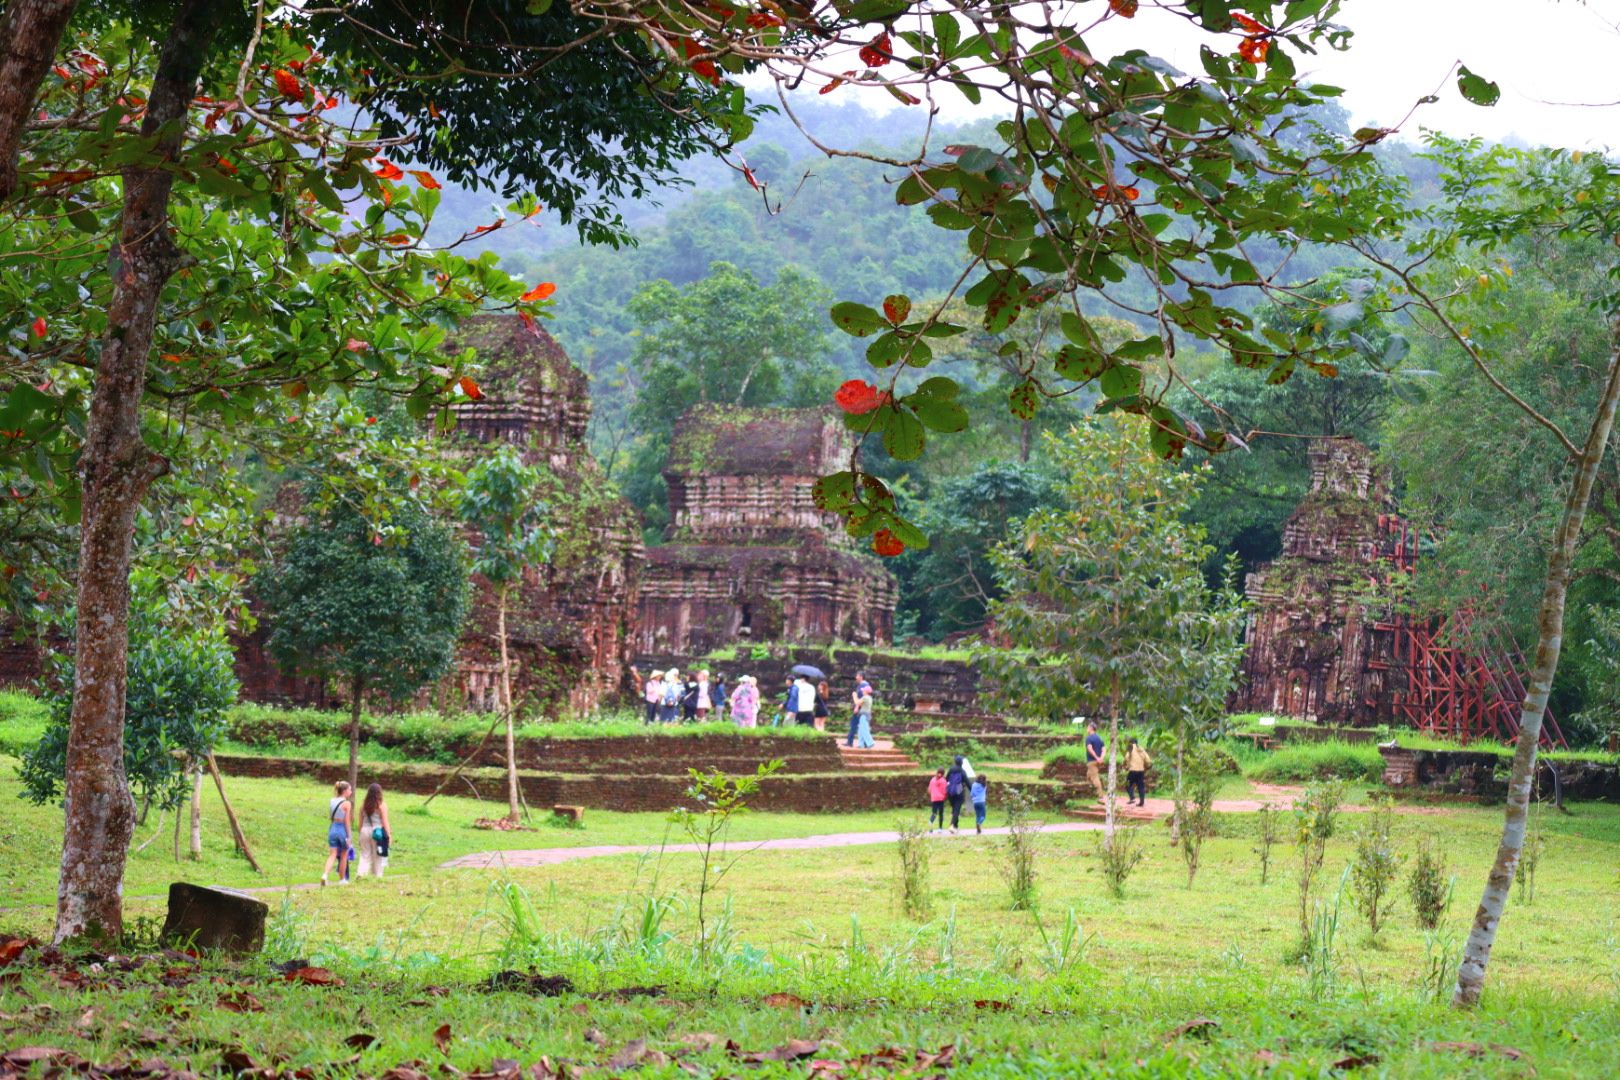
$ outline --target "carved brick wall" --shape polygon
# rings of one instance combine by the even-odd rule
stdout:
[[[1389,498],[1366,446],[1350,438],[1315,442],[1310,450],[1311,488],[1284,526],[1283,554],[1248,577],[1247,592],[1255,607],[1248,626],[1242,685],[1233,700],[1236,708],[1336,723],[1367,724],[1387,721],[1386,671],[1376,669],[1382,634],[1364,612],[1361,600],[1375,579],[1388,571],[1381,558],[1381,521],[1388,518]]]
[[[715,648],[739,640],[839,641],[865,645],[889,643],[897,597],[894,578],[878,561],[848,545],[838,518],[817,508],[810,492],[819,476],[847,467],[854,445],[850,434],[833,409],[747,409],[706,406],[688,411],[675,425],[666,477],[671,515],[667,544],[650,549],[638,605],[639,647],[643,653],[681,654]]]

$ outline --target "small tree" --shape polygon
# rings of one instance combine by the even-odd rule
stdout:
[[[932,915],[933,899],[930,878],[930,866],[928,840],[929,828],[922,820],[915,818],[897,825],[897,837],[899,864],[897,891],[901,909],[907,917],[918,922],[926,922]]]
[[[1407,892],[1419,924],[1423,929],[1431,931],[1437,928],[1450,906],[1455,878],[1450,877],[1443,851],[1439,851],[1425,838],[1421,843],[1407,880]]]
[[[1338,781],[1309,783],[1295,805],[1295,843],[1300,856],[1299,889],[1299,907],[1298,912],[1302,951],[1308,954],[1312,941],[1310,898],[1314,881],[1324,862],[1326,846],[1335,831],[1337,817],[1343,798],[1343,785]]]
[[[164,625],[159,603],[151,600],[134,608],[128,670],[123,767],[143,813],[154,804],[161,810],[175,809],[190,795],[192,772],[226,730],[226,711],[235,703],[239,687],[234,672],[232,650],[221,631]],[[65,771],[74,671],[69,657],[50,681],[67,689],[51,698],[50,721],[39,743],[26,754],[20,771],[25,797],[38,805],[57,797],[62,789]]]
[[[1037,873],[1038,839],[1041,823],[1030,815],[1034,805],[1029,795],[1018,787],[1008,787],[1004,796],[1007,809],[1008,830],[999,852],[1001,868],[1009,890],[1012,910],[1033,912],[1037,905]]]
[[[1219,783],[1219,764],[1213,748],[1207,741],[1198,740],[1185,751],[1183,762],[1183,780],[1176,794],[1176,818],[1180,825],[1178,841],[1187,869],[1187,884],[1190,889],[1200,865],[1203,841],[1214,832],[1213,806]]]
[[[472,569],[492,585],[496,596],[497,622],[496,632],[500,663],[502,706],[505,720],[509,821],[516,823],[521,815],[515,744],[515,728],[507,624],[510,591],[530,568],[549,561],[555,540],[545,521],[547,505],[540,497],[541,469],[524,463],[515,447],[505,443],[492,455],[484,458],[468,473],[460,504],[462,519],[477,535]]]
[[[1281,812],[1274,804],[1266,804],[1261,806],[1256,818],[1258,830],[1257,836],[1258,844],[1253,850],[1259,856],[1261,872],[1261,886],[1267,885],[1272,848],[1283,839],[1281,820]]]
[[[1392,802],[1386,798],[1374,809],[1358,832],[1355,856],[1351,866],[1350,884],[1357,906],[1367,918],[1371,935],[1376,935],[1391,906],[1395,885],[1405,857],[1395,851],[1393,836],[1394,810]]]
[[[1106,712],[1110,722],[1105,843],[1113,840],[1120,716],[1127,708],[1144,721],[1184,723],[1221,715],[1240,655],[1244,605],[1233,593],[1210,590],[1201,569],[1210,552],[1201,529],[1184,523],[1181,516],[1201,481],[1203,470],[1179,470],[1152,451],[1153,427],[1131,416],[1112,420],[1089,420],[1048,441],[1057,472],[1064,477],[1061,506],[1033,512],[991,556],[1005,598],[990,604],[991,619],[1008,647],[983,648],[977,658],[1010,697],[1040,714],[1069,715],[1084,705]]]
[[[733,777],[715,769],[706,774],[696,769],[689,770],[692,782],[685,795],[696,804],[696,809],[681,806],[672,812],[671,821],[682,829],[697,848],[701,863],[697,910],[699,933],[699,958],[707,962],[712,944],[706,919],[707,897],[743,856],[739,854],[728,860],[724,859],[724,846],[732,820],[748,811],[747,799],[757,792],[763,780],[781,769],[784,764],[781,760],[772,760],[757,767],[755,774]]]
[[[344,684],[350,696],[349,781],[357,787],[361,713],[367,693],[400,702],[449,670],[467,609],[467,576],[462,547],[454,535],[410,503],[398,505],[387,523],[372,521],[339,500],[292,536],[282,557],[259,579],[259,593],[267,609],[270,654],[284,669]]]

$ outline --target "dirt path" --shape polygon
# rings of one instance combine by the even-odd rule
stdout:
[[[611,845],[476,852],[442,863],[440,869],[483,869],[546,866],[588,858],[658,853],[688,853],[700,850],[696,844],[669,844],[662,847],[642,845]],[[812,850],[896,843],[897,831],[871,831],[814,835],[730,844],[727,850]],[[1288,809],[1299,788],[1254,784],[1256,799],[1217,800],[1212,808],[1218,813],[1253,813],[1266,804]],[[1174,810],[1170,799],[1148,798],[1143,808],[1126,807],[1122,800],[1116,809],[1119,819],[1130,822],[1152,822],[1167,818]],[[1105,828],[1100,820],[1047,822],[1042,833],[1095,832]],[[970,826],[956,833],[941,831],[931,834],[936,839],[950,841],[970,839],[977,835]],[[1436,807],[1396,807],[1399,814],[1433,814],[1445,812]],[[983,836],[1000,836],[1009,833],[1006,827],[985,828]],[[1342,812],[1364,812],[1367,807],[1346,805]]]

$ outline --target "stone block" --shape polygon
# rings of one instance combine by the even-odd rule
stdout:
[[[572,823],[583,823],[584,806],[559,804],[552,807],[553,816]]]
[[[175,882],[170,885],[167,916],[161,934],[165,940],[202,949],[238,952],[259,952],[263,947],[268,905],[263,901],[237,890]]]

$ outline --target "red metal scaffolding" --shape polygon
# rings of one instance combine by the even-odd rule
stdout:
[[[1382,673],[1382,701],[1367,703],[1387,711],[1393,723],[1405,722],[1422,731],[1466,744],[1479,738],[1511,743],[1517,736],[1525,688],[1520,673],[1526,664],[1514,639],[1495,621],[1479,618],[1471,608],[1461,608],[1447,617],[1418,618],[1396,612],[1373,624],[1375,639],[1367,667]],[[1407,523],[1394,515],[1380,516],[1381,554],[1396,575],[1415,572],[1415,540]],[[1564,747],[1566,743],[1549,706],[1539,738],[1543,747]]]

